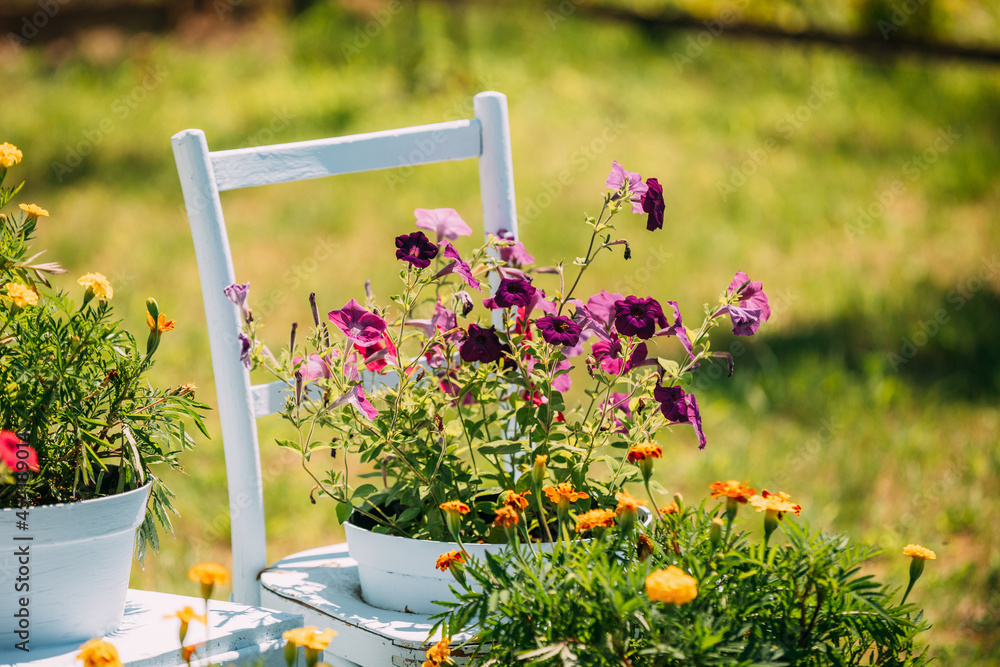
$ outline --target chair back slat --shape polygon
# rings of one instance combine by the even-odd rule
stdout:
[[[336,175],[479,157],[482,152],[481,124],[476,118],[351,136],[212,152],[211,157],[219,192],[235,189]]]

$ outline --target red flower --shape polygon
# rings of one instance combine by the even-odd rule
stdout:
[[[40,468],[36,451],[30,446],[22,442],[20,438],[12,432],[8,431],[0,431],[0,459],[11,471],[18,471],[18,463],[22,461],[29,471],[38,472]],[[18,455],[19,451],[26,452],[26,455]]]

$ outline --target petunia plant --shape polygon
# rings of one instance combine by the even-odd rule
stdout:
[[[584,216],[586,252],[572,263],[537,267],[533,255],[506,230],[490,236],[482,246],[462,256],[451,242],[473,232],[454,209],[415,209],[416,229],[394,239],[402,288],[383,305],[375,301],[369,282],[364,295],[322,315],[315,293],[309,296],[313,323],[307,333],[293,324],[287,347],[275,354],[257,338],[248,284],[234,284],[225,290],[246,323],[240,337],[240,356],[247,369],[263,369],[289,386],[283,413],[295,432],[278,443],[298,452],[312,485],[311,499],[326,497],[337,503],[338,516],[389,534],[447,541],[507,541],[513,533],[529,539],[554,540],[575,515],[618,507],[626,484],[639,481],[646,497],[662,490],[650,476],[671,426],[691,427],[701,448],[707,444],[698,399],[689,389],[695,372],[710,363],[725,363],[732,374],[732,357],[710,348],[709,333],[724,322],[736,335],[751,336],[771,314],[761,283],[738,271],[727,286],[721,275],[719,304],[707,308],[693,328],[684,323],[678,302],[656,294],[580,293],[582,276],[597,259],[629,260],[632,219],[620,228],[618,214],[625,210],[644,216],[649,233],[663,229],[665,208],[662,185],[613,163],[597,215]],[[574,381],[584,383],[581,402],[569,406],[566,395]]]

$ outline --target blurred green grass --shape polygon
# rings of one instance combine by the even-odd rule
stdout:
[[[739,352],[733,379],[708,368],[699,394],[710,444],[701,452],[688,428],[661,434],[667,456],[658,473],[664,486],[697,503],[715,479],[737,478],[792,494],[811,523],[886,547],[875,568],[894,583],[905,584],[904,544],[918,542],[938,552],[912,598],[925,606],[935,627],[926,639],[947,665],[988,665],[999,648],[1000,552],[993,527],[997,511],[1000,360],[994,340],[1000,321],[997,266],[1000,154],[999,80],[995,69],[904,60],[885,66],[830,51],[713,40],[690,64],[673,60],[686,48],[685,34],[651,34],[571,17],[552,30],[540,12],[471,9],[463,33],[439,7],[405,8],[359,49],[352,17],[320,6],[297,22],[193,27],[169,38],[105,34],[3,56],[0,67],[5,84],[0,133],[24,151],[25,198],[51,210],[38,243],[75,275],[97,270],[112,278],[119,314],[141,331],[145,297],[153,295],[178,326],[161,348],[155,379],[164,383],[196,382],[205,401],[215,402],[199,282],[168,138],[182,128],[202,128],[213,150],[377,130],[471,116],[471,96],[486,88],[508,94],[522,238],[538,259],[573,257],[583,252],[582,212],[596,210],[612,158],[665,184],[667,225],[650,235],[639,217],[621,217],[635,254],[631,262],[606,258],[584,278],[583,295],[602,287],[678,301],[690,323],[741,269],[765,284],[775,311],[755,339],[720,340],[716,347]],[[306,296],[313,290],[327,311],[358,295],[367,276],[383,299],[394,286],[393,236],[411,228],[414,207],[454,207],[475,227],[480,220],[477,169],[468,161],[224,193],[223,197],[238,278],[251,281],[254,306],[276,344],[285,339],[289,322],[309,320]],[[131,579],[136,587],[191,593],[186,567],[202,559],[229,563],[229,528],[221,437],[213,420],[212,439],[184,458],[188,474],[170,479],[178,495],[176,533]],[[270,559],[342,538],[330,505],[308,503],[308,485],[293,459],[272,444],[281,424],[267,419],[261,423]],[[877,208],[881,196],[885,210],[859,225],[858,209]],[[941,131],[958,135],[942,150],[933,147]]]

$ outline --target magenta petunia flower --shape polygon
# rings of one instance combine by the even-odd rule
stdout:
[[[662,229],[664,220],[665,206],[662,187],[656,178],[650,178],[646,180],[647,189],[646,193],[641,196],[641,202],[642,210],[648,214],[647,227],[648,231],[654,231],[658,229]]]
[[[473,275],[470,266],[462,260],[459,254],[450,242],[445,242],[443,254],[445,258],[453,260],[436,274],[435,278],[453,273],[457,273],[464,281],[468,286],[481,291],[481,284]]]
[[[483,301],[486,307],[492,309],[508,308],[514,306],[518,307],[531,305],[538,292],[537,288],[533,287],[528,280],[503,278],[494,296]]]
[[[385,320],[360,306],[355,299],[351,299],[342,309],[333,311],[328,314],[328,318],[341,330],[348,339],[363,346],[368,346],[380,340],[387,327]]]
[[[378,414],[378,410],[368,401],[361,386],[355,385],[333,403],[330,408],[337,408],[347,404],[351,405],[365,416],[369,421],[373,421]]]
[[[545,341],[551,344],[567,347],[575,346],[579,341],[582,330],[580,326],[567,316],[547,315],[536,320],[535,325]]]
[[[590,297],[585,305],[587,310],[596,322],[601,324],[604,330],[608,330],[614,318],[614,306],[615,302],[625,299],[625,296],[619,293],[610,293],[602,289],[601,292],[595,294]]]
[[[423,229],[434,232],[438,243],[445,239],[455,240],[460,236],[468,236],[472,234],[472,230],[455,209],[447,208],[429,209],[417,208],[414,212],[417,227]]]
[[[619,334],[647,339],[653,336],[656,331],[669,325],[658,302],[650,297],[645,299],[634,296],[629,296],[622,300],[616,301],[614,305],[615,319],[615,326]]]
[[[524,266],[529,265],[535,262],[534,256],[527,252],[524,246],[520,241],[516,241],[513,233],[505,229],[498,230],[498,237],[505,241],[513,241],[512,245],[498,248],[501,260],[506,263],[518,266]]]
[[[498,336],[495,327],[483,328],[473,323],[469,325],[467,335],[460,345],[459,350],[461,359],[466,362],[478,361],[484,363],[490,363],[499,360],[502,354],[503,350]]]
[[[224,293],[227,299],[239,307],[241,311],[241,315],[244,321],[249,321],[249,309],[247,305],[247,301],[249,289],[249,282],[242,284],[235,283],[224,288]]]
[[[595,360],[604,372],[616,375],[620,373],[624,360],[621,358],[623,349],[617,334],[607,340],[600,340],[592,345],[591,352]]]
[[[613,165],[605,186],[616,191],[620,190],[624,184],[628,183],[628,191],[633,209],[633,213],[643,213],[643,207],[641,201],[642,196],[646,193],[648,187],[642,180],[641,175],[637,172],[627,172],[617,161],[613,161]]]
[[[18,463],[22,462],[31,471],[36,472],[40,470],[37,453],[34,448],[25,444],[13,431],[0,431],[0,461],[11,471],[17,471]],[[27,456],[18,456],[19,451],[23,452]]]
[[[396,258],[406,262],[420,269],[427,268],[437,255],[439,250],[438,246],[429,240],[423,232],[418,231],[398,236],[395,240],[396,249]]]
[[[405,322],[406,325],[418,327],[422,330],[426,338],[430,338],[437,332],[446,332],[457,327],[457,317],[455,312],[442,305],[440,301],[435,305],[435,310],[433,316],[428,319],[421,319],[409,320]],[[460,335],[456,333],[452,337]]]
[[[252,342],[246,334],[240,333],[238,336],[238,341],[240,345],[240,360],[246,369],[251,370],[253,363],[251,355],[252,346]]]
[[[360,354],[366,370],[382,374],[390,363],[397,364],[397,350],[390,337],[387,330],[383,335],[381,340],[368,346],[354,345],[355,351]]]
[[[725,306],[723,310],[729,313],[733,326],[734,335],[748,336],[753,335],[759,328],[761,322],[768,320],[771,312],[767,295],[762,291],[762,283],[758,281],[751,281],[745,272],[736,272],[734,279],[727,289],[727,297],[738,295],[738,305]]]
[[[654,399],[660,403],[660,410],[670,424],[690,423],[694,428],[699,441],[700,449],[704,448],[706,444],[706,438],[703,430],[699,407],[694,394],[686,394],[680,386],[667,387],[657,386],[654,390]]]

